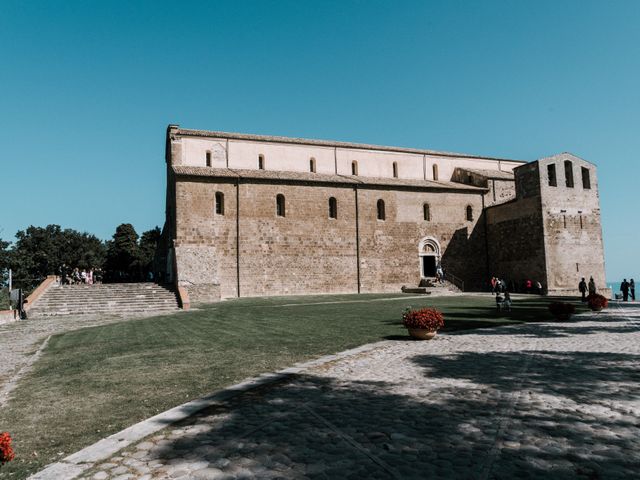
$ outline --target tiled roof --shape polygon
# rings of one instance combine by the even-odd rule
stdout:
[[[528,163],[520,160],[474,155],[440,151],[401,147],[385,146],[325,140],[308,139],[288,137],[247,134],[217,131],[199,130],[179,128],[178,126],[170,126],[170,128],[175,128],[174,133],[181,136],[189,136],[244,140],[277,143],[295,144],[356,149],[386,151],[392,152],[442,156],[459,158],[482,159],[505,161],[520,163]]]
[[[478,174],[490,179],[510,180],[514,180],[514,176],[513,172],[495,170],[485,169],[473,169],[461,167],[460,169],[469,172]]]
[[[387,186],[438,189],[449,189],[473,191],[484,191],[487,189],[453,182],[437,181],[413,179],[381,178],[354,176],[348,176],[312,173],[308,172],[298,172],[262,170],[215,168],[193,166],[172,166],[175,175],[203,177],[252,179],[257,180],[275,180],[301,182],[345,184],[368,186]]]

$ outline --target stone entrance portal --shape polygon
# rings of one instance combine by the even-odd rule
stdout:
[[[440,263],[441,254],[439,242],[434,237],[425,237],[420,242],[419,246],[420,270],[421,278],[431,278],[436,277],[436,271],[437,267]]]

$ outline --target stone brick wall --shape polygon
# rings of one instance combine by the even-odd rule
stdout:
[[[361,292],[399,291],[402,285],[415,286],[420,282],[419,242],[428,235],[440,241],[444,268],[474,285],[483,277],[486,263],[482,216],[482,192],[390,190],[386,188],[373,188],[306,183],[279,183],[242,179],[237,187],[234,179],[178,178],[176,184],[176,231],[175,252],[179,285],[185,286],[195,302],[218,289],[222,298],[238,296],[238,282],[241,296],[358,292],[358,272]],[[276,216],[276,197],[279,193],[285,196],[285,217]],[[224,194],[224,215],[215,214],[215,192]],[[377,220],[377,202],[381,198],[385,203],[385,220]],[[337,200],[337,218],[329,218],[329,197]],[[431,221],[423,220],[423,206],[427,202],[430,206]],[[466,221],[466,206],[473,208],[473,221]],[[356,232],[356,194],[358,207],[358,232]],[[359,245],[360,271],[358,271],[358,239]],[[239,218],[237,204],[236,195],[239,199]]]
[[[544,237],[539,197],[531,196],[495,206],[487,209],[487,237],[489,257],[489,276],[496,276],[509,282],[513,281],[519,284],[525,280],[540,281],[545,288],[547,284],[547,276],[545,260]]]
[[[549,291],[553,293],[575,293],[581,277],[593,277],[599,289],[606,288],[604,256],[596,169],[594,165],[570,154],[565,153],[539,160],[541,181],[541,213],[544,224],[546,259],[548,275]],[[557,186],[550,186],[547,177],[547,167],[551,162],[556,165]],[[566,187],[564,161],[570,162],[574,178],[573,187]],[[590,188],[586,189],[582,187],[581,171],[583,167],[589,171]]]
[[[596,170],[594,165],[567,153],[543,159],[515,169],[517,200],[487,209],[490,268],[492,275],[504,276],[508,278],[540,280],[549,294],[576,294],[579,278],[593,276],[599,289],[605,289],[604,257]],[[564,161],[571,162],[574,180],[572,188],[566,185]],[[548,164],[556,164],[556,185],[549,185]],[[581,174],[583,167],[589,171],[590,188],[583,188]]]

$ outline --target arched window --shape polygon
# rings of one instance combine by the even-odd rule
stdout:
[[[352,175],[357,176],[358,174],[358,165],[357,161],[352,161],[351,167],[352,171]]]
[[[277,216],[281,217],[285,217],[285,199],[284,195],[280,194],[279,193],[276,197],[276,212]]]
[[[398,167],[397,162],[393,162],[393,176],[394,178],[398,178]]]
[[[385,212],[385,204],[383,200],[379,199],[377,202],[377,219],[380,220],[385,220],[386,217]]]
[[[473,221],[473,209],[471,205],[468,205],[466,208],[466,220],[469,221]]]
[[[574,186],[573,169],[572,162],[568,160],[567,159],[564,163],[565,175],[566,186],[569,188],[573,188]]]
[[[426,204],[423,204],[423,217],[425,221],[431,221],[430,206],[428,203],[424,203]]]
[[[206,165],[207,167],[211,167],[211,151],[207,151],[206,154]]]
[[[315,173],[316,171],[316,162],[315,158],[311,157],[309,162],[310,168],[310,172]]]
[[[329,200],[329,218],[336,219],[337,217],[337,201],[334,197],[330,197]]]
[[[435,164],[433,166],[433,180],[437,181],[438,179],[438,166],[439,165]]]
[[[218,215],[224,215],[224,194],[221,192],[216,192],[215,195],[215,213]]]
[[[265,169],[264,154],[263,156],[262,154],[258,156],[258,169],[263,170]]]

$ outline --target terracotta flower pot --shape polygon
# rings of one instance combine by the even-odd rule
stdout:
[[[437,331],[431,331],[427,329],[420,329],[408,328],[408,333],[409,331],[410,336],[416,339],[426,340],[430,340],[431,339],[436,335]]]

